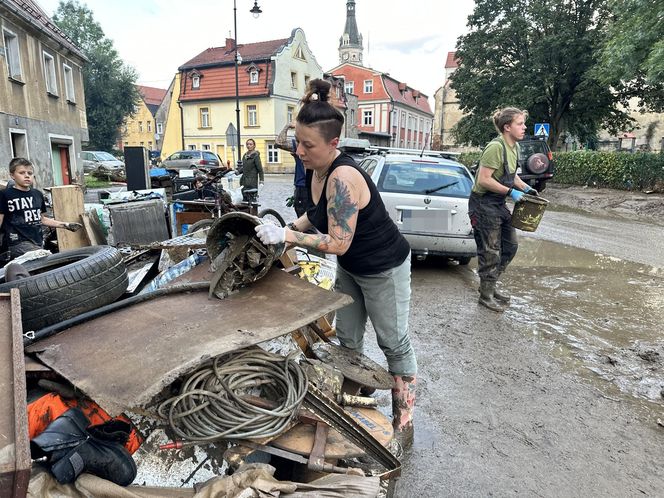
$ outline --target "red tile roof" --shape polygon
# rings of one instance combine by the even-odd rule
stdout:
[[[458,60],[455,54],[456,54],[455,50],[447,53],[447,59],[445,64],[445,68],[457,68],[458,66]]]
[[[433,115],[428,99],[428,96],[416,90],[409,87],[404,83],[402,83],[383,73],[383,80],[387,91],[395,102],[400,102],[415,108],[423,112]],[[416,99],[417,95],[420,97]]]
[[[146,104],[151,105],[160,105],[166,95],[167,91],[166,89],[155,88],[146,86],[136,85],[138,90]]]
[[[181,101],[193,101],[198,100],[221,99],[235,97],[235,66],[233,64],[220,67],[208,67],[196,70],[200,78],[200,86],[197,90],[192,87],[191,71],[183,71],[181,82],[179,97]],[[269,61],[247,64],[243,62],[238,71],[238,89],[241,97],[254,96],[269,96],[274,77],[274,62]],[[249,66],[255,66],[259,71],[258,84],[249,84]]]
[[[207,66],[234,62],[234,40],[231,38],[226,38],[226,46],[209,48],[199,54],[181,66],[179,70],[184,70]],[[238,50],[243,62],[265,59],[273,55],[283,46],[291,40],[289,38],[245,44],[238,44]]]

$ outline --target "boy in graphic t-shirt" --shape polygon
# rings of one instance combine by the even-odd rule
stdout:
[[[7,248],[11,260],[29,251],[41,249],[43,245],[42,225],[76,231],[82,227],[79,223],[69,223],[55,220],[44,215],[46,209],[43,194],[38,190],[32,187],[34,180],[34,169],[32,163],[24,158],[13,158],[9,165],[10,176],[16,182],[0,193],[0,230],[3,236],[3,246]]]

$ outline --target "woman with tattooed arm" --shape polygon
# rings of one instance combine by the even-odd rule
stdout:
[[[328,102],[330,83],[320,79],[311,80],[296,121],[297,154],[313,175],[308,175],[308,186],[314,206],[298,219],[284,228],[266,224],[255,227],[259,237],[264,244],[288,243],[337,255],[337,271],[335,289],[352,297],[355,302],[336,312],[336,332],[342,346],[361,352],[367,317],[371,320],[377,335],[377,341],[386,357],[389,369],[395,380],[395,386],[392,391],[393,425],[397,436],[406,446],[412,442],[416,375],[417,371],[416,358],[409,339],[408,322],[410,299],[410,247],[390,217],[375,186],[368,175],[357,166],[351,157],[337,149],[344,120],[343,115]],[[314,226],[319,233],[303,233]]]

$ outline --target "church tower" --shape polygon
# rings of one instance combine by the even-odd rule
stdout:
[[[355,0],[347,0],[347,11],[346,22],[344,32],[340,39],[339,50],[339,59],[340,63],[350,62],[355,64],[362,65],[363,46],[362,45],[362,36],[358,31],[355,15]]]

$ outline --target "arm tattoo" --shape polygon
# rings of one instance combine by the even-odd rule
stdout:
[[[358,212],[358,204],[352,201],[348,186],[338,178],[334,178],[334,196],[328,206],[328,214],[329,220],[332,226],[331,235],[340,240],[352,239],[355,231],[350,227],[349,222],[354,215]]]

